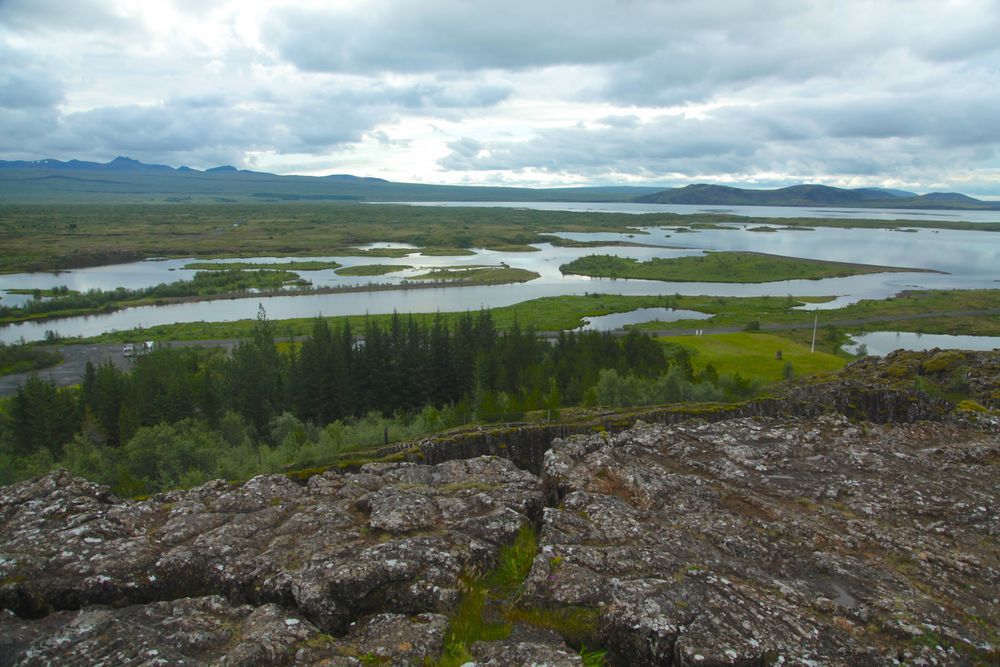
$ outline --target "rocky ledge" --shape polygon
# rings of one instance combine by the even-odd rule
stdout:
[[[469,577],[487,571],[525,523],[537,529],[540,545],[516,600],[521,610],[509,637],[467,647],[479,665],[584,665],[578,649],[606,649],[607,665],[967,665],[1000,663],[1000,434],[993,420],[873,424],[833,414],[817,417],[762,417],[635,426],[617,434],[597,433],[554,440],[534,476],[502,458],[484,457],[431,464],[368,464],[356,473],[324,472],[301,485],[279,475],[257,477],[239,486],[220,481],[139,501],[120,500],[103,488],[60,471],[0,491],[0,664],[235,665],[434,664]],[[551,620],[561,615],[590,620],[585,640]]]
[[[811,420],[740,419],[714,423],[690,422],[673,426],[639,426],[614,436],[593,435],[556,442],[546,457],[543,474],[549,505],[544,512],[540,550],[526,583],[526,595],[541,605],[587,607],[600,610],[601,633],[610,649],[627,664],[686,665],[758,665],[993,664],[1000,659],[996,640],[1000,622],[1000,435],[943,424],[875,425],[829,416]]]
[[[430,466],[407,464],[368,464],[358,474],[325,473],[300,486],[281,475],[257,477],[238,487],[221,481],[136,502],[118,500],[105,489],[60,471],[0,491],[0,601],[5,610],[0,618],[0,665],[29,665],[63,661],[69,664],[228,664],[360,664],[357,656],[411,656],[415,664],[440,652],[448,613],[458,602],[461,575],[492,568],[500,545],[511,542],[521,526],[539,515],[542,499],[541,480],[501,458],[482,458]]]

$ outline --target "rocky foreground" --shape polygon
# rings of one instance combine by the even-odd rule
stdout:
[[[595,433],[555,441],[544,457],[540,476],[519,469],[505,458],[483,457],[435,464],[368,464],[356,473],[326,472],[300,484],[279,475],[259,477],[239,486],[221,481],[136,502],[114,498],[106,489],[59,471],[0,491],[0,665],[305,665],[432,664],[439,656],[467,574],[487,571],[524,523],[538,528],[540,547],[520,594],[520,606],[593,619],[588,648],[606,648],[608,665],[968,665],[1000,663],[1000,430],[989,418],[970,426],[959,420],[878,425],[829,414],[814,418],[751,418],[635,426],[619,434]],[[581,665],[580,638],[554,632],[536,615],[519,619],[509,639],[474,644],[471,652],[482,665]]]

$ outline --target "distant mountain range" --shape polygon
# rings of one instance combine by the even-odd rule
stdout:
[[[1000,202],[986,202],[957,193],[933,193],[922,195],[907,191],[877,188],[844,189],[819,185],[799,185],[773,190],[755,190],[705,184],[698,184],[672,189],[627,186],[611,187],[537,188],[438,185],[393,182],[382,179],[341,174],[322,176],[285,176],[240,169],[227,165],[204,170],[143,163],[124,156],[105,163],[74,160],[0,161],[0,202],[15,203],[45,202],[60,203],[167,202],[356,201],[380,202],[407,201],[597,202],[679,204],[722,206],[752,205],[775,206],[953,209],[1000,210]]]
[[[932,193],[921,195],[909,191],[875,188],[845,189],[820,185],[799,185],[771,190],[754,190],[707,184],[696,184],[638,197],[635,201],[645,203],[671,204],[789,206],[824,206],[907,209],[911,208],[928,209],[969,209],[1000,210],[1000,203],[983,201],[958,193]]]

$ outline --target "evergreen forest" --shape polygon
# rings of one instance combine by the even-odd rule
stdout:
[[[198,484],[213,478],[242,479],[259,473],[326,464],[352,450],[416,437],[472,422],[518,422],[531,412],[534,418],[559,419],[559,409],[570,406],[659,404],[679,401],[740,399],[751,395],[758,387],[737,375],[720,377],[710,365],[695,375],[686,348],[666,345],[635,331],[619,339],[599,332],[564,332],[551,341],[517,325],[498,331],[488,310],[466,314],[449,324],[439,317],[425,324],[407,316],[395,315],[384,324],[368,318],[360,328],[316,318],[311,336],[300,342],[275,342],[273,326],[262,309],[252,335],[232,350],[164,347],[135,359],[126,371],[112,364],[88,365],[79,386],[61,389],[41,377],[31,377],[7,402],[0,421],[0,483],[6,484],[59,466],[111,486],[119,494],[131,496]]]

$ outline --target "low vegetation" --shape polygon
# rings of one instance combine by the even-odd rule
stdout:
[[[682,400],[743,400],[757,387],[738,376],[695,374],[685,349],[665,346],[636,332],[621,338],[594,332],[561,334],[552,345],[517,325],[500,332],[487,310],[447,324],[440,316],[426,323],[396,315],[387,320],[367,320],[357,332],[348,322],[331,328],[325,320],[314,320],[310,338],[280,350],[274,341],[274,327],[262,314],[250,336],[229,355],[217,349],[163,348],[136,359],[127,372],[110,365],[88,366],[79,388],[61,389],[34,376],[9,401],[0,424],[0,482],[8,483],[59,466],[112,486],[118,493],[133,495],[195,484],[218,477],[241,478],[290,466],[301,468],[334,462],[355,449],[412,437],[470,422],[520,421],[532,410],[553,419],[564,406],[624,403],[614,397],[628,395],[628,404]],[[636,397],[613,388],[615,378],[626,384],[645,383],[656,388]]]
[[[420,254],[427,256],[470,256],[475,254],[475,252],[469,248],[457,247],[432,247],[421,249]],[[499,244],[505,246],[508,244]]]
[[[37,288],[15,288],[3,290],[7,293],[15,295],[32,295],[35,299],[48,298],[53,298],[60,297],[72,294],[79,294],[78,291],[69,289],[66,285],[43,289]]]
[[[485,266],[471,267],[449,267],[435,268],[426,273],[411,277],[410,280],[471,284],[495,284],[525,282],[538,278],[540,274],[528,270],[504,266],[494,267]]]
[[[286,202],[272,204],[262,203],[190,204],[50,204],[0,205],[0,272],[45,271],[126,262],[152,257],[182,257],[219,258],[219,248],[226,248],[226,257],[293,256],[305,257],[358,256],[402,257],[417,251],[413,248],[357,248],[368,243],[389,242],[410,244],[428,255],[470,255],[473,248],[509,249],[544,242],[550,230],[623,232],[637,221],[635,216],[620,214],[585,214],[557,211],[532,211],[498,208],[421,207],[344,203]],[[661,219],[654,215],[649,223],[654,225]]]
[[[584,275],[594,277],[644,279],[678,282],[726,282],[755,283],[802,279],[814,280],[870,273],[893,271],[916,271],[920,270],[804,259],[748,252],[709,252],[703,255],[668,258],[655,258],[645,261],[608,255],[593,255],[579,258],[561,266],[562,273]]]
[[[595,610],[579,608],[543,609],[525,604],[521,598],[524,581],[528,575],[538,551],[538,536],[531,526],[525,525],[520,530],[513,543],[500,549],[496,567],[480,576],[467,576],[463,581],[463,592],[461,600],[450,618],[443,651],[436,667],[455,667],[475,661],[469,649],[477,641],[503,640],[509,637],[515,623],[558,632],[578,651],[585,667],[599,667],[604,664],[605,651],[599,647],[602,641],[598,633],[598,614]]]
[[[407,270],[414,267],[407,265],[374,264],[372,265],[364,265],[352,266],[341,268],[335,271],[338,275],[349,276],[374,276]]]
[[[402,257],[415,251],[408,248],[374,248],[361,251],[358,246],[379,242],[407,243],[421,249],[424,254],[471,254],[471,248],[526,251],[531,245],[552,241],[551,231],[641,233],[635,228],[747,222],[748,218],[722,214],[679,215],[666,213],[632,214],[527,210],[511,208],[455,207],[430,207],[324,202],[307,202],[198,204],[181,202],[152,204],[0,204],[0,272],[45,271],[133,261],[151,257],[185,257],[218,258],[220,248],[226,248],[228,257],[360,255]],[[891,221],[801,218],[781,220],[785,227],[904,228],[973,229],[979,231],[1000,231],[1000,223],[975,223],[948,221]]]
[[[8,345],[0,341],[0,376],[4,375],[41,370],[59,364],[62,360],[61,355],[55,352],[37,347],[23,344]]]
[[[553,236],[547,241],[553,246],[558,247],[579,248],[602,247],[634,247],[657,248],[671,248],[668,246],[659,245],[617,240],[608,241],[600,240],[577,240]]]
[[[778,326],[790,328],[771,332],[807,345],[811,341],[813,318],[818,315],[820,331],[816,348],[833,354],[847,339],[847,331],[884,330],[890,326],[892,330],[977,335],[1000,335],[1000,323],[995,315],[1000,312],[1000,294],[999,290],[930,290],[906,291],[888,299],[860,301],[847,306],[815,312],[797,309],[804,304],[829,302],[833,297],[772,296],[750,297],[689,296],[682,295],[642,296],[595,294],[544,297],[490,310],[493,319],[499,329],[510,328],[515,322],[543,331],[569,330],[582,326],[584,318],[645,308],[662,307],[690,310],[712,314],[711,319],[644,323],[635,327],[645,331],[693,330],[729,327],[742,330],[751,322],[757,322],[762,329]],[[112,332],[77,342],[124,342],[152,337],[158,340],[195,340],[241,338],[249,336],[255,325],[253,318],[232,322],[194,322],[155,326],[139,331]],[[291,337],[308,335],[312,328],[313,318],[295,318],[274,322],[278,335]],[[390,315],[326,317],[331,326],[349,322],[354,327],[362,326],[366,318],[382,322],[389,321]],[[414,320],[425,323],[439,317],[450,325],[463,317],[463,313],[443,312],[439,314],[412,314]],[[950,313],[945,317],[926,317],[934,313]],[[958,312],[979,313],[959,317]]]
[[[286,262],[194,262],[186,264],[183,268],[194,270],[257,270],[265,269],[269,270],[300,271],[312,271],[334,269],[343,266],[336,261],[288,261]]]
[[[846,358],[819,351],[811,353],[809,347],[779,336],[762,333],[733,333],[698,336],[668,337],[660,340],[673,344],[680,345],[692,352],[691,362],[696,372],[703,373],[711,366],[714,372],[724,374],[740,373],[746,377],[766,383],[778,382],[793,375],[808,375],[840,369],[846,362]]]
[[[66,292],[48,299],[36,298],[20,306],[0,307],[0,324],[29,320],[94,314],[126,307],[152,304],[187,298],[209,298],[215,296],[248,293],[252,290],[280,290],[292,287],[301,287],[310,284],[291,271],[269,270],[247,271],[235,270],[197,272],[192,279],[168,283],[163,283],[152,287],[132,290],[123,288],[108,291],[95,289],[82,293]]]
[[[947,334],[994,335],[997,330],[996,314],[1000,314],[1000,289],[990,290],[907,290],[885,299],[866,299],[842,307],[811,311],[797,309],[804,301],[823,302],[830,298],[776,297],[691,297],[675,295],[670,302],[672,306],[714,314],[711,319],[668,322],[652,322],[639,325],[640,329],[663,331],[730,327],[743,329],[755,321],[762,330],[771,327],[801,327],[800,331],[781,330],[776,332],[803,342],[811,338],[813,321],[816,317],[821,331],[817,341],[838,339],[843,343],[842,330],[860,331],[868,329],[910,331]],[[827,327],[836,327],[832,335]]]

